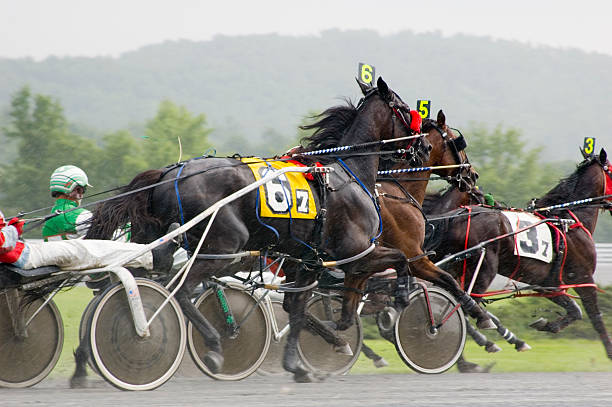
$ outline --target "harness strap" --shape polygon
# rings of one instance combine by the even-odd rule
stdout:
[[[559,284],[562,285],[563,283],[563,276],[564,266],[566,261],[567,255],[567,241],[565,232],[560,229],[553,223],[547,222],[546,224],[555,231],[557,238],[557,252],[559,251],[561,240],[562,238],[563,244],[563,256],[559,270]],[[542,219],[546,218],[541,214],[534,211],[534,214]]]
[[[520,263],[521,259],[519,250],[518,249],[518,245],[517,234],[513,234],[514,246],[514,251],[516,252],[517,262],[515,267],[513,271],[509,277],[507,277],[511,280],[519,281],[521,280],[515,279],[515,276],[518,272],[520,268]],[[517,223],[516,227],[519,228],[520,220],[519,221],[517,217]]]
[[[180,219],[181,225],[185,225],[183,209],[178,186],[178,182],[180,178],[181,173],[185,166],[185,163],[182,163],[177,173],[174,183],[174,187],[177,198],[177,201],[179,209]],[[189,251],[188,240],[185,235],[183,236],[184,248],[185,250]],[[171,167],[174,168],[176,167]]]
[[[568,210],[568,212],[573,219],[574,219],[575,223],[569,227],[571,229],[580,228],[585,231],[592,241],[593,239],[592,234],[577,217],[571,210]]]
[[[471,206],[466,206],[468,207],[463,206],[468,210],[468,218],[467,222],[466,235],[464,247],[464,251],[468,249],[468,243],[471,224],[471,214],[472,210]],[[467,258],[463,260],[463,268],[461,278],[461,289],[464,290],[465,288],[465,283],[467,267]]]

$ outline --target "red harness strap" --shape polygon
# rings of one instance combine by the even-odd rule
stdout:
[[[520,277],[519,279],[515,278],[515,276],[518,272],[520,267],[520,253],[518,249],[518,245],[517,234],[513,234],[514,246],[514,251],[516,252],[517,262],[515,267],[508,279],[518,281],[520,281]],[[516,227],[519,228],[519,224],[520,220],[519,221],[517,217],[517,223]]]
[[[295,165],[301,167],[307,167],[307,165],[293,159],[288,159],[292,157],[286,155],[279,158],[283,160],[283,161],[294,164]],[[311,173],[303,173],[304,176],[307,180],[314,181],[314,175]],[[315,161],[314,166],[319,167],[323,167],[323,166],[320,162],[316,162]]]
[[[464,250],[467,250],[471,223],[471,214],[472,210],[471,206],[462,206],[462,208],[466,208],[468,210],[468,214],[467,227],[464,248]],[[464,291],[467,266],[467,259],[464,259],[463,264],[463,268],[460,282],[461,284],[461,289]]]
[[[583,225],[583,224],[571,210],[568,210],[568,212],[575,222],[571,227],[570,225],[570,229],[580,228],[585,231],[592,241],[593,239],[591,232]]]
[[[557,226],[551,223],[547,222],[546,224],[553,230],[554,230],[557,237],[556,245],[557,253],[559,249],[560,238],[564,240],[564,250],[562,262],[559,271],[559,284],[562,285],[563,283],[563,276],[564,266],[566,261],[568,249],[566,236],[564,232],[560,230]],[[542,219],[546,218],[544,215],[534,212],[534,214]]]

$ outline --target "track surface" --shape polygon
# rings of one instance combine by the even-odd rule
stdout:
[[[290,376],[260,376],[256,374],[240,382],[216,382],[205,377],[177,376],[156,390],[147,392],[127,392],[118,390],[108,385],[98,377],[91,377],[90,388],[78,390],[69,389],[67,380],[48,379],[29,389],[0,389],[0,406],[52,405],[73,406],[182,406],[201,405],[230,407],[255,406],[322,406],[345,407],[368,406],[523,406],[535,407],[568,405],[572,406],[607,407],[612,406],[612,372],[600,373],[514,373],[466,374],[450,373],[429,376],[413,374],[395,375],[357,375],[330,377],[322,383],[302,384],[293,383]]]

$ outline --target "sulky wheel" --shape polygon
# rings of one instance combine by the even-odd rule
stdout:
[[[91,316],[88,333],[91,343],[92,357],[101,375],[112,385],[125,390],[149,390],[157,388],[170,379],[180,365],[184,352],[186,340],[186,330],[183,315],[177,301],[173,298],[165,305],[149,326],[150,336],[142,337],[137,334],[124,287],[120,282],[106,289],[100,296]],[[145,314],[149,320],[170,294],[164,287],[150,280],[138,278],[136,280]]]
[[[449,317],[451,312],[458,303],[448,292],[436,287],[427,290],[435,324],[441,324],[446,317],[449,319],[436,329],[432,329],[427,303],[423,290],[416,290],[410,294],[408,305],[402,310],[395,324],[395,343],[398,354],[409,367],[418,372],[431,374],[443,372],[453,366],[463,351],[466,335],[466,326],[463,312],[460,307]]]
[[[333,345],[327,342],[320,336],[305,329],[301,331],[298,344],[298,349],[302,360],[307,367],[312,370],[324,373],[335,374],[343,374],[347,373],[357,360],[361,351],[362,343],[362,327],[360,317],[356,315],[354,324],[346,330],[342,331],[335,331],[338,335],[348,342],[354,355],[346,355],[335,352]],[[342,301],[336,298],[317,296],[311,299],[307,305],[307,311],[323,322],[337,322],[340,318],[342,310]]]
[[[59,358],[63,345],[64,334],[62,318],[54,302],[50,301],[43,306],[45,300],[39,299],[26,305],[22,304],[16,307],[9,305],[19,303],[23,298],[16,290],[0,291],[0,387],[21,388],[32,386],[44,379],[55,366]],[[20,329],[15,327],[14,322],[25,324],[38,310],[36,315],[25,329],[25,334],[19,333]],[[18,295],[14,301],[10,300],[11,295]]]
[[[285,346],[287,341],[288,329],[279,339],[272,337],[267,354],[263,362],[260,366],[258,372],[267,375],[286,373],[286,371],[282,365],[282,359]],[[289,319],[288,314],[284,311],[282,301],[276,300],[271,300],[270,302],[273,312],[273,317],[276,321],[277,331],[279,333],[286,327],[288,328],[288,323]]]
[[[212,325],[219,332],[224,361],[223,366],[220,372],[212,373],[203,362],[204,357],[209,350],[205,343],[204,339],[190,321],[188,325],[188,347],[195,364],[207,375],[218,380],[240,380],[247,377],[257,370],[265,358],[271,341],[271,332],[269,316],[262,303],[248,292],[241,285],[231,283],[222,289],[238,329],[234,334],[230,334],[230,326],[227,322],[214,288],[210,288],[205,291],[196,299],[195,306],[199,311]]]

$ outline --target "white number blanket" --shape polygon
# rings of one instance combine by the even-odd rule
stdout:
[[[544,223],[537,226],[530,228],[523,232],[514,235],[515,239],[515,245],[514,254],[523,257],[533,258],[548,263],[552,262],[553,255],[553,248],[551,232],[547,225]],[[540,221],[541,219],[527,212],[501,211],[505,216],[511,225],[513,231],[532,225]]]

